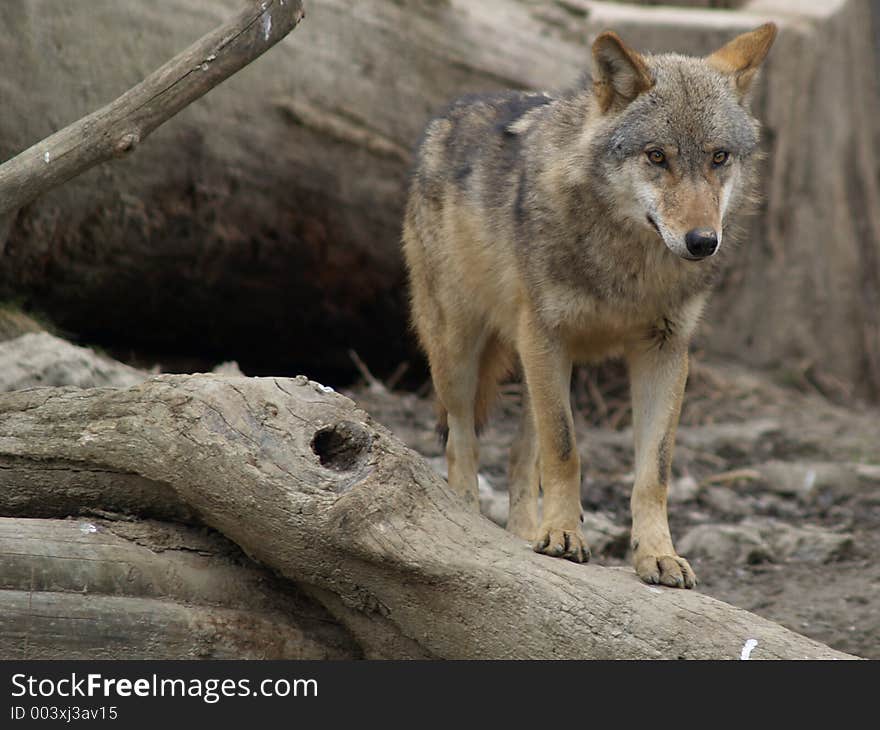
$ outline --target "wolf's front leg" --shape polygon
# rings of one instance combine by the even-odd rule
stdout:
[[[571,359],[558,338],[525,315],[519,324],[518,347],[533,415],[538,444],[540,480],[543,491],[543,514],[534,545],[535,551],[556,557],[564,557],[579,563],[589,561],[590,553],[581,533],[580,475],[580,461],[575,441],[570,402]]]
[[[672,544],[667,515],[667,498],[675,436],[688,370],[687,343],[675,340],[660,343],[640,344],[627,354],[631,385],[635,450],[635,481],[631,498],[633,563],[637,573],[645,582],[677,587],[693,588],[696,578],[688,562],[676,554]]]

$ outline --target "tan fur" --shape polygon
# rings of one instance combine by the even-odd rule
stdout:
[[[653,84],[649,71],[642,56],[626,46],[616,33],[608,31],[599,35],[593,45],[593,53],[594,65],[597,71],[594,81],[594,93],[603,112],[607,112],[612,106],[616,98],[620,97],[623,101],[632,100],[641,93],[649,89]]]
[[[707,62],[712,66],[725,73],[732,74],[736,85],[741,94],[745,94],[751,85],[754,77],[769,51],[776,37],[777,29],[774,23],[768,23],[751,32],[740,35],[707,58]]]
[[[644,581],[691,588],[696,581],[688,562],[675,553],[667,522],[666,499],[676,428],[687,375],[687,348],[722,260],[693,248],[687,233],[711,228],[724,252],[721,233],[747,200],[754,182],[758,124],[747,111],[746,91],[774,35],[765,27],[731,42],[708,59],[638,54],[609,32],[595,42],[593,84],[554,100],[543,94],[506,94],[461,100],[427,126],[413,178],[403,229],[404,251],[410,276],[414,327],[428,356],[437,397],[441,431],[448,427],[447,454],[450,487],[477,508],[478,431],[487,417],[499,380],[518,364],[527,387],[522,419],[511,457],[509,529],[534,542],[535,551],[584,562],[590,551],[581,536],[580,468],[569,395],[572,365],[621,355],[628,363],[632,385],[636,476],[632,497],[634,566]],[[539,483],[544,496],[542,514],[538,510]],[[718,150],[731,153],[720,164]]]

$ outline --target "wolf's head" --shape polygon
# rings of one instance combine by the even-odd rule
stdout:
[[[685,259],[698,260],[713,255],[721,244],[725,216],[735,208],[746,193],[758,140],[758,124],[748,110],[749,89],[776,35],[776,26],[770,23],[736,38],[705,59],[669,54],[652,56],[639,54],[626,46],[614,32],[602,33],[593,44],[595,113],[600,117],[599,132],[590,140],[591,157],[608,183],[614,208],[634,224],[655,230],[670,250]]]

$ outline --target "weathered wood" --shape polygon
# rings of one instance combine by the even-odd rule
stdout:
[[[27,478],[30,500],[48,499],[59,488],[52,467],[60,462],[89,474],[98,471],[135,475],[146,484],[164,484],[161,500],[174,499],[243,548],[252,557],[293,580],[317,587],[316,597],[331,595],[325,604],[373,656],[403,655],[457,658],[738,658],[747,639],[757,640],[752,658],[842,658],[846,656],[754,615],[695,592],[648,587],[629,570],[582,566],[534,554],[529,546],[461,505],[430,466],[349,400],[305,379],[161,376],[126,390],[39,389],[0,395],[0,512],[9,513],[11,498],[20,508],[21,492],[14,485]],[[372,628],[377,622],[382,630],[378,642]]]
[[[361,652],[348,635],[322,609],[290,585],[244,559],[236,548],[218,536],[205,535],[191,528],[147,522],[131,523],[101,519],[53,520],[0,518],[0,659],[98,658],[153,659],[210,658],[304,659],[357,658]]]
[[[14,211],[44,192],[76,176],[98,163],[129,154],[156,128],[221,82],[261,55],[295,28],[304,16],[301,0],[249,0],[236,16],[205,36],[111,103],[34,145],[0,166],[0,216]]]
[[[101,386],[124,387],[138,383],[149,377],[149,373],[133,368],[88,349],[74,345],[46,332],[31,332],[6,341],[0,341],[0,392],[31,387],[74,385],[80,387],[94,387]]]

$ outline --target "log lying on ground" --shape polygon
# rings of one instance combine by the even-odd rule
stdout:
[[[0,309],[0,393],[32,387],[58,387],[72,385],[83,388],[102,387],[125,387],[137,384],[160,372],[160,366],[156,365],[147,370],[131,367],[90,348],[75,345],[44,331],[32,331],[7,339],[3,337],[2,327],[5,323]],[[235,361],[217,364],[211,371],[216,374],[241,376],[242,372]],[[21,315],[17,319],[8,322],[10,331],[36,324]]]
[[[349,400],[305,379],[229,378],[214,376],[161,376],[126,390],[39,389],[0,395],[0,513],[22,515],[59,498],[58,470],[80,472],[80,503],[106,499],[108,484],[90,493],[88,480],[111,471],[139,481],[141,491],[169,510],[184,508],[241,546],[247,554],[292,580],[314,587],[312,592],[346,626],[369,657],[508,658],[738,658],[747,639],[758,641],[751,658],[843,658],[847,656],[751,614],[695,592],[648,587],[630,571],[578,565],[534,554],[526,544],[465,508],[425,462]]]
[[[358,658],[361,652],[349,635],[318,605],[288,583],[247,561],[235,547],[220,537],[178,525],[93,519],[57,520],[0,518],[0,657],[7,659],[170,659],[193,658],[230,659],[299,659]]]
[[[136,384],[146,379],[150,374],[106,357],[87,348],[77,346],[45,332],[25,334],[0,343],[0,392],[16,390],[31,387],[74,385],[78,387],[124,387]]]

